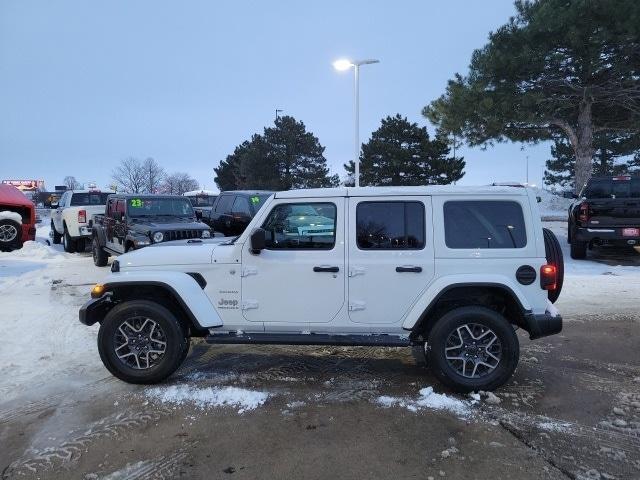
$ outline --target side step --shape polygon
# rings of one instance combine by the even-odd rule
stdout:
[[[411,345],[408,336],[399,336],[383,334],[361,335],[352,335],[318,334],[313,333],[305,334],[257,333],[250,333],[238,334],[234,333],[227,333],[213,334],[205,337],[205,341],[210,344],[261,344],[284,345],[323,345],[346,346],[369,346],[392,347],[407,347]]]

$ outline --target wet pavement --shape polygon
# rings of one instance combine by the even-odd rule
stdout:
[[[70,374],[65,384],[39,386],[18,400],[0,404],[0,468],[2,479],[29,478],[75,479],[246,478],[535,478],[640,479],[640,317],[609,312],[606,316],[593,314],[567,318],[562,334],[532,342],[521,334],[521,363],[510,383],[472,406],[469,398],[446,391],[427,369],[416,365],[408,349],[263,346],[208,346],[203,343],[194,344],[186,364],[163,386],[190,386],[197,388],[228,386],[270,394],[266,403],[242,414],[234,407],[200,407],[188,402],[176,406],[149,395],[150,387],[126,385],[102,371],[97,381]],[[419,390],[428,386],[468,405],[468,413],[459,414],[416,406]],[[381,406],[380,395],[400,399],[392,407]]]

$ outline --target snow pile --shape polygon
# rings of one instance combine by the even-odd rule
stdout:
[[[541,202],[537,205],[543,218],[566,219],[568,215],[568,209],[570,205],[574,200],[572,199],[565,198],[550,191],[534,187],[535,195],[541,198]]]
[[[22,219],[21,215],[15,212],[9,211],[0,211],[0,220],[9,219],[7,220],[12,220],[16,222],[21,225],[22,223]]]
[[[22,248],[8,253],[0,254],[0,258],[25,259],[30,261],[41,260],[57,260],[61,261],[65,259],[67,255],[59,251],[53,249],[42,243],[32,241],[28,241],[24,243]]]
[[[426,408],[436,410],[441,410],[448,411],[462,417],[470,415],[470,402],[459,400],[452,397],[434,392],[432,386],[419,390],[419,396],[416,400],[385,396],[381,396],[376,399],[376,403],[387,408],[394,406],[404,407],[413,412]]]
[[[189,404],[193,404],[200,408],[215,407],[222,407],[226,406],[238,408],[238,413],[242,413],[246,411],[253,410],[264,404],[271,395],[269,393],[228,386],[224,387],[207,387],[199,388],[187,385],[173,385],[166,387],[158,387],[147,390],[146,395],[150,398],[164,403],[168,403],[178,405]]]

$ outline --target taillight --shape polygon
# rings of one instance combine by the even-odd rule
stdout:
[[[541,266],[540,272],[540,276],[541,288],[545,290],[555,290],[557,287],[557,270],[556,265],[546,264]]]
[[[86,210],[79,210],[78,213],[78,223],[86,223]]]
[[[579,221],[587,223],[589,220],[589,204],[586,202],[580,203],[578,217]]]

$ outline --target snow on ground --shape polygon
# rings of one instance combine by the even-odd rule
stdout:
[[[25,242],[22,249],[11,252],[0,253],[0,306],[2,310],[2,343],[0,347],[0,399],[9,400],[32,388],[46,385],[59,376],[70,373],[97,372],[104,374],[96,349],[97,327],[88,328],[78,322],[78,309],[89,297],[90,285],[104,277],[107,272],[96,268],[93,264],[90,256],[79,254],[74,255],[62,252],[60,246],[49,247],[45,243],[49,228],[48,222],[38,229],[36,242]]]
[[[189,385],[170,385],[172,386],[150,388],[145,393],[151,399],[166,403],[177,405],[190,404],[194,405],[200,408],[221,407],[231,407],[238,408],[238,413],[243,413],[246,411],[253,410],[264,404],[271,394],[264,392],[229,386],[219,387],[206,387],[200,388]]]
[[[409,410],[415,412],[422,409],[443,410],[456,414],[458,416],[467,417],[470,413],[470,407],[475,400],[469,401],[458,400],[456,398],[434,392],[432,387],[428,387],[420,390],[418,399],[413,399],[385,396],[381,396],[376,399],[376,403],[384,407],[398,406]]]
[[[538,205],[542,218],[550,220],[566,220],[568,213],[568,209],[570,205],[574,200],[565,198],[559,195],[557,195],[548,190],[533,187],[535,194],[542,200]]]
[[[606,313],[608,303],[616,303],[616,309],[622,312],[637,312],[640,293],[640,267],[636,266],[609,265],[589,259],[583,260],[573,260],[570,256],[569,245],[567,241],[567,222],[544,222],[544,226],[551,229],[558,239],[563,252],[565,268],[565,280],[559,300],[555,304],[562,315],[601,314]],[[639,255],[630,249],[628,256]]]

